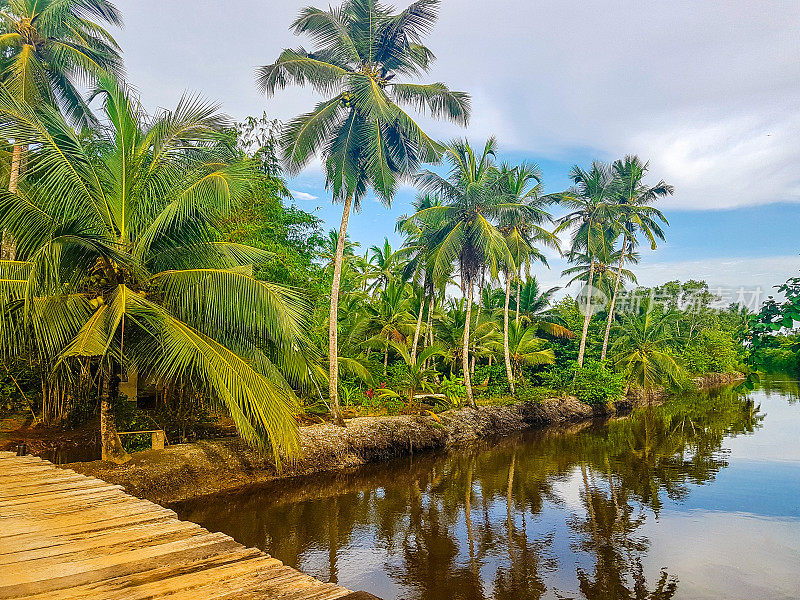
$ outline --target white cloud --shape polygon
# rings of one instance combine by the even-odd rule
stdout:
[[[770,10],[745,0],[728,2],[723,12],[715,4],[681,0],[667,3],[632,1],[610,3],[600,0],[537,3],[535,10],[524,0],[487,3],[464,0],[443,3],[441,21],[431,41],[440,57],[434,75],[473,93],[475,109],[470,135],[497,133],[503,145],[556,157],[571,149],[589,149],[603,159],[614,159],[626,153],[637,153],[651,161],[653,175],[676,185],[676,195],[662,203],[666,207],[703,209],[800,200],[800,174],[794,166],[800,161],[800,120],[797,116],[796,99],[800,93],[800,3],[772,4]]]
[[[800,256],[790,255],[753,258],[720,258],[662,262],[644,261],[635,267],[638,285],[646,287],[656,286],[672,280],[686,281],[690,279],[707,281],[711,290],[723,298],[725,304],[742,301],[749,305],[760,305],[769,295],[778,296],[775,286],[784,282],[790,277],[797,276],[800,269]],[[544,289],[556,286],[563,286],[557,297],[577,294],[581,285],[577,282],[568,288],[563,288],[567,280],[560,276],[561,271],[569,265],[564,259],[549,260],[550,270],[537,266],[531,270]]]
[[[313,195],[309,193],[301,191],[293,190],[290,189],[289,191],[295,199],[310,201],[318,199],[318,196]]]
[[[760,204],[773,201],[800,201],[800,143],[800,119],[795,108],[800,89],[800,2],[762,3],[745,0],[729,0],[722,11],[715,2],[634,0],[547,0],[533,4],[526,0],[448,0],[442,3],[440,20],[427,42],[439,58],[428,78],[472,93],[474,110],[468,134],[476,139],[497,133],[503,147],[560,159],[582,149],[604,160],[635,152],[651,161],[653,175],[676,185],[676,195],[663,206],[702,209]],[[282,48],[308,43],[293,36],[287,26],[306,0],[271,2],[230,0],[231,10],[219,11],[217,2],[196,2],[188,13],[183,3],[154,0],[118,0],[128,26],[119,34],[130,78],[139,87],[148,106],[173,106],[184,89],[200,90],[238,118],[264,111],[283,120],[311,108],[319,98],[308,90],[288,88],[267,101],[258,94],[254,81],[254,67],[272,62]],[[466,133],[455,125],[422,119],[433,134],[444,139]],[[245,42],[231,44],[230,31]]]
[[[656,263],[644,263],[636,266],[637,279],[640,285],[647,286],[658,285],[667,281],[677,279],[684,281],[688,279],[705,280],[711,287],[732,288],[743,287],[762,290],[763,297],[777,292],[773,287],[786,281],[789,277],[796,276],[800,267],[800,255],[751,258],[722,258]]]

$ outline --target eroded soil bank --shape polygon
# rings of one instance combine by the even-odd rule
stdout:
[[[505,435],[526,429],[606,417],[627,412],[645,400],[632,396],[607,407],[593,408],[571,397],[552,399],[539,403],[521,403],[504,406],[489,406],[451,410],[440,414],[438,420],[428,416],[359,417],[348,421],[345,429],[328,423],[300,428],[301,458],[285,463],[279,473],[270,458],[252,450],[240,440],[208,441],[170,446],[163,450],[135,453],[129,461],[121,465],[100,461],[68,464],[67,468],[123,486],[131,494],[162,504],[166,504],[275,479],[351,467],[420,451],[441,449],[491,436]],[[695,382],[701,387],[710,387],[732,383],[740,377],[735,374],[712,374]]]

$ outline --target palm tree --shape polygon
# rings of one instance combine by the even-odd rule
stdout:
[[[497,334],[498,330],[495,322],[488,319],[478,323],[476,327],[470,327],[469,334],[465,345],[465,333],[467,318],[466,298],[450,299],[446,308],[441,313],[435,324],[436,332],[436,345],[444,350],[445,361],[450,367],[451,375],[455,374],[456,370],[459,365],[463,367],[463,353],[465,347],[472,346],[477,353],[489,355],[492,347],[497,345]]]
[[[116,376],[133,369],[167,385],[190,384],[227,408],[244,439],[260,448],[271,447],[276,456],[298,450],[294,413],[297,401],[292,390],[307,373],[303,335],[304,307],[295,292],[250,276],[246,267],[269,259],[269,253],[243,245],[217,242],[214,220],[247,197],[254,177],[248,164],[238,161],[228,145],[219,143],[218,131],[226,124],[212,105],[186,96],[173,111],[165,111],[157,118],[149,117],[127,89],[104,77],[99,81],[108,125],[98,130],[99,145],[85,145],[56,109],[45,105],[35,108],[6,92],[0,92],[0,134],[33,148],[16,194],[0,193],[0,225],[14,235],[20,260],[3,262],[4,278],[0,284],[0,350],[5,357],[25,350],[57,369],[79,368],[81,374],[100,373],[101,423],[107,424]],[[113,431],[103,430],[104,456],[112,447]]]
[[[469,361],[470,324],[472,319],[473,288],[479,275],[487,268],[495,278],[501,265],[513,264],[513,258],[502,234],[495,224],[500,216],[526,212],[527,206],[517,202],[509,202],[496,191],[498,171],[494,161],[497,143],[493,137],[486,142],[480,156],[475,153],[467,140],[455,140],[446,147],[445,159],[451,168],[445,177],[431,171],[423,171],[416,180],[423,190],[440,194],[447,204],[428,208],[418,212],[414,217],[430,228],[430,239],[433,249],[433,274],[439,281],[452,267],[453,263],[457,263],[461,281],[462,292],[466,300],[466,320],[462,356],[465,383],[468,404],[474,408]]]
[[[92,82],[105,73],[120,76],[123,70],[119,47],[111,35],[100,23],[122,26],[122,17],[116,7],[106,0],[8,0],[0,4],[0,81],[11,94],[31,105],[45,104],[60,108],[73,124],[83,127],[95,121],[87,104],[78,89],[78,85]],[[25,147],[14,139],[8,190],[16,193]],[[13,241],[6,239],[3,244],[2,258],[13,259],[14,250]]]
[[[559,201],[567,206],[571,211],[560,219],[555,233],[572,228],[571,248],[567,256],[571,260],[582,251],[590,258],[588,271],[587,292],[583,328],[578,358],[578,367],[582,366],[585,353],[589,324],[592,314],[591,304],[592,288],[595,272],[595,257],[598,252],[605,252],[610,239],[609,231],[617,226],[615,218],[619,212],[608,202],[613,181],[611,173],[607,166],[595,161],[588,172],[576,165],[569,175],[575,185],[565,192],[557,195]]]
[[[419,309],[412,347],[411,356],[416,357],[426,298],[428,302],[428,320],[426,330],[426,338],[431,329],[431,321],[434,308],[436,284],[433,277],[431,244],[428,239],[430,231],[424,225],[417,222],[414,218],[403,215],[397,221],[396,230],[407,236],[402,251],[407,260],[403,273],[404,279],[410,280],[414,286],[419,284],[421,279],[421,295]],[[441,199],[435,195],[421,194],[411,203],[416,213],[430,207],[442,205]]]
[[[316,91],[329,97],[310,112],[297,117],[288,124],[281,139],[287,171],[295,175],[317,155],[321,153],[327,172],[327,186],[332,192],[334,200],[344,203],[339,240],[344,242],[351,206],[358,210],[365,195],[371,187],[387,206],[391,201],[401,178],[416,171],[420,163],[439,161],[442,150],[399,105],[406,105],[466,125],[470,111],[468,94],[449,90],[444,84],[399,83],[396,78],[420,76],[428,70],[434,58],[433,53],[420,42],[437,20],[439,0],[419,0],[398,14],[372,0],[347,0],[339,7],[326,10],[310,7],[303,9],[292,25],[295,33],[308,35],[315,45],[314,50],[285,49],[274,63],[259,69],[258,85],[269,96],[290,84],[309,85]],[[329,324],[329,390],[333,415],[339,422],[337,321],[342,249],[337,248],[331,292]]]
[[[439,374],[433,366],[428,366],[428,361],[444,354],[443,350],[435,346],[427,347],[416,357],[411,355],[406,343],[392,340],[390,344],[402,359],[404,368],[401,370],[399,384],[405,394],[404,398],[409,403],[413,403],[419,392],[432,394],[435,381]],[[395,392],[384,388],[381,392],[381,397],[401,397]]]
[[[626,314],[618,328],[618,337],[613,344],[614,354],[614,363],[617,368],[628,374],[628,381],[639,386],[650,399],[652,389],[658,386],[678,387],[685,377],[684,371],[669,351],[669,345],[673,339],[673,315],[652,309],[645,305],[637,315]]]
[[[386,289],[390,282],[396,279],[399,271],[403,268],[402,252],[393,250],[387,237],[385,237],[382,246],[374,245],[369,248],[369,262],[375,266],[375,280],[372,285],[372,288]]]
[[[323,239],[322,245],[319,257],[325,261],[324,265],[326,269],[332,268],[335,262],[337,249],[339,245],[339,232],[332,228],[329,232],[328,237]],[[342,253],[343,257],[351,258],[355,256],[355,250],[360,247],[360,243],[351,241],[349,234],[345,234],[344,242],[342,244]]]
[[[510,361],[513,365],[513,372],[512,377],[520,377],[522,365],[533,366],[555,363],[555,356],[553,350],[545,347],[545,341],[537,337],[537,327],[521,325],[511,322],[509,326],[509,336],[508,341]]]
[[[591,276],[594,280],[593,288],[599,290],[608,297],[611,296],[619,278],[625,281],[636,283],[637,279],[634,273],[628,269],[614,271],[610,265],[618,263],[622,250],[613,250],[610,239],[603,249],[592,256],[576,251],[572,256],[572,266],[562,270],[562,276],[570,276],[567,286],[577,281],[587,282]],[[638,264],[640,256],[628,246],[628,254],[627,258],[629,263]]]
[[[408,303],[405,293],[405,283],[392,281],[386,288],[379,293],[376,301],[369,304],[365,307],[367,316],[367,333],[371,338],[368,343],[381,345],[384,351],[383,374],[387,374],[389,348],[391,341],[404,342],[411,329],[412,316],[407,309]]]
[[[648,187],[642,182],[648,170],[649,163],[643,163],[639,157],[630,155],[621,160],[615,161],[612,166],[615,181],[612,199],[621,209],[620,220],[623,225],[623,238],[616,278],[610,304],[600,361],[605,360],[617,296],[627,247],[634,248],[638,242],[636,234],[641,233],[650,241],[651,249],[656,250],[656,239],[665,240],[664,233],[660,225],[669,223],[659,209],[652,208],[651,204],[660,198],[674,193],[674,188],[662,180],[653,187]]]
[[[541,292],[538,281],[535,277],[529,277],[521,287],[521,292],[519,300],[519,304],[515,303],[514,308],[517,315],[515,322],[536,326],[538,330],[550,336],[564,338],[574,338],[575,334],[565,326],[563,321],[551,308],[554,294],[560,289],[557,285]]]
[[[555,235],[540,226],[545,222],[552,222],[552,216],[544,207],[553,201],[552,197],[541,197],[541,172],[534,164],[524,163],[516,167],[512,168],[505,164],[501,166],[498,181],[499,191],[507,202],[522,204],[527,208],[524,212],[515,211],[501,216],[500,227],[514,263],[505,265],[504,271],[505,285],[505,297],[503,315],[504,358],[511,393],[515,396],[515,392],[508,340],[509,332],[509,308],[511,291],[512,273],[517,280],[517,304],[519,300],[521,285],[521,272],[523,264],[529,267],[532,258],[547,265],[546,257],[533,244],[537,241],[558,249],[558,241]],[[518,325],[519,311],[515,317]]]

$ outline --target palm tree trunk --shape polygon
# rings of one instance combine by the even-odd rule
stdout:
[[[511,394],[516,396],[514,382],[514,377],[511,365],[510,357],[509,338],[509,310],[511,287],[511,279],[510,272],[506,272],[506,279],[505,301],[504,308],[504,356],[506,371],[511,393]]]
[[[479,283],[478,290],[478,295],[479,301],[476,313],[475,322],[475,328],[477,329],[479,321],[482,308],[483,287]],[[472,352],[471,367],[470,371],[471,375],[474,375],[476,362],[476,356],[477,340],[474,340],[472,346]]]
[[[521,292],[521,267],[520,265],[519,275],[517,281],[516,300],[515,321],[515,325],[519,325],[520,314]]]
[[[388,363],[389,346],[387,341],[385,348],[383,366],[383,373],[384,377],[387,375]]]
[[[462,351],[462,361],[463,375],[467,398],[467,405],[473,408],[477,408],[474,400],[470,372],[469,349],[469,339],[472,308],[473,292],[473,287],[471,279],[467,278],[464,282],[467,289],[467,304],[465,326]]]
[[[582,367],[587,340],[589,324],[591,317],[591,306],[592,288],[594,269],[594,262],[592,258],[590,265],[590,270],[587,289],[587,297],[586,301],[584,322],[581,341],[578,358],[578,366]]]
[[[432,315],[434,311],[435,305],[435,292],[431,296],[429,303],[429,308],[427,320],[427,332],[429,339],[427,345],[431,347],[434,343],[434,337],[432,325]]]
[[[338,389],[338,308],[343,257],[345,240],[353,196],[351,192],[345,199],[334,261],[334,268],[331,292],[331,300],[329,318],[329,391],[331,415],[338,424],[343,426],[344,422],[340,413]]]
[[[11,168],[8,189],[10,193],[15,194],[18,189],[18,184],[22,161],[23,147],[17,144],[13,146]],[[2,236],[2,246],[0,249],[0,259],[5,260],[15,260],[15,243],[13,239],[7,231],[3,231]]]
[[[424,347],[429,347],[434,344],[432,325],[432,315],[434,310],[435,300],[435,291],[432,292],[430,297],[426,325],[426,329],[423,342]],[[423,366],[427,368],[427,362],[426,360]]]
[[[113,369],[108,369],[104,374],[103,380],[100,385],[100,417],[101,459],[105,461],[110,461],[119,462],[124,460],[125,452],[118,435],[111,409],[111,397],[114,386],[112,379],[115,375]]]
[[[424,309],[425,301],[425,297],[424,292],[420,300],[420,306],[413,340],[411,358],[412,356],[412,361],[416,359],[419,337],[421,328]]]
[[[627,236],[625,236],[623,240],[621,255],[620,256],[616,279],[610,305],[602,349],[601,356],[601,361],[604,361],[606,357],[610,334],[611,327],[614,316],[615,305],[621,278],[621,272],[623,267],[624,255],[627,242]]]

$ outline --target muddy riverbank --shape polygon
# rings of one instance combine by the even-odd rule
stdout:
[[[500,436],[527,429],[607,417],[628,412],[644,400],[632,396],[605,407],[591,407],[571,397],[551,399],[538,403],[521,403],[504,406],[484,406],[477,409],[455,409],[438,414],[438,420],[430,416],[361,417],[349,420],[345,429],[328,423],[300,428],[301,454],[299,459],[285,462],[278,472],[270,458],[252,450],[240,440],[205,441],[170,446],[163,450],[135,453],[128,462],[120,465],[100,461],[68,464],[68,468],[123,486],[131,494],[162,504],[167,504],[261,482],[351,467],[417,452],[441,449],[493,436]],[[738,376],[713,374],[695,382],[701,387],[729,384],[736,380]]]

